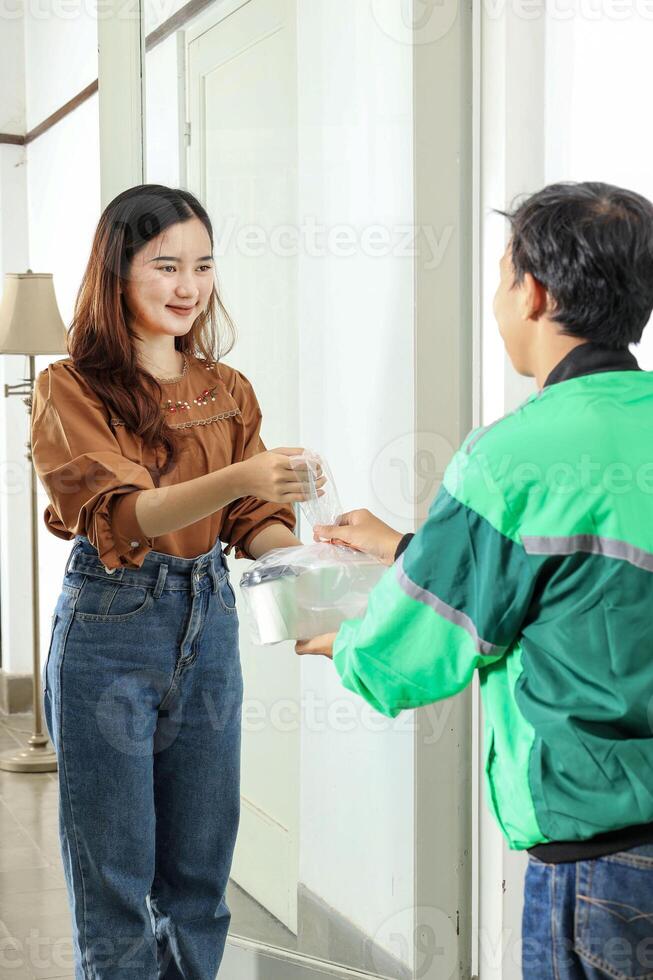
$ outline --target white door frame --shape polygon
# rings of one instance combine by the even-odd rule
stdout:
[[[431,8],[429,17],[452,20],[429,37],[423,14],[412,23],[415,154],[415,227],[433,229],[444,246],[436,268],[417,240],[415,267],[415,428],[417,449],[429,450],[429,435],[436,431],[455,448],[474,423],[478,409],[472,367],[478,343],[472,304],[474,212],[472,86],[473,72],[473,14],[470,5],[448,0],[446,10]],[[448,713],[440,738],[432,741],[432,724],[421,725],[425,709],[417,713],[415,737],[415,921],[416,975],[421,980],[445,980],[438,955],[437,921],[445,922],[446,957],[459,965],[449,977],[470,980],[472,945],[472,699],[470,691],[438,707]],[[124,188],[144,181],[144,36],[142,0],[130,0],[132,16],[125,16],[125,0],[107,0],[98,23],[102,205]],[[318,980],[325,977],[359,979],[365,975],[232,937],[225,952],[225,974],[240,980]],[[425,929],[435,939],[433,955],[425,963],[420,950]],[[221,11],[239,6],[238,0],[226,0]],[[396,43],[411,43],[405,36]]]
[[[297,159],[297,0],[234,0],[209,7],[198,23],[194,22],[185,32],[186,96],[186,123],[193,136],[185,150],[187,188],[202,200],[216,222],[221,203],[227,207],[222,219],[237,213],[239,223],[298,224],[298,178],[291,175]],[[301,725],[292,732],[277,731],[272,724],[262,732],[243,732],[242,755],[241,817],[231,876],[234,882],[294,934],[298,934],[300,811]],[[236,364],[254,382],[266,419],[265,437],[267,445],[301,445],[298,375],[299,352],[297,278],[298,258],[290,273],[288,260],[268,255],[263,261],[273,263],[267,268],[239,261],[230,247],[221,258],[220,275],[223,298],[241,329]],[[259,132],[269,123],[268,112],[281,112],[275,120],[275,132],[288,134],[275,143],[273,172],[288,174],[288,183],[276,204],[276,183],[268,187],[269,194],[253,191],[251,183],[241,197],[233,182],[240,183],[241,161],[233,166],[220,157],[223,139],[208,136],[213,126],[222,127],[229,105],[236,111],[226,129],[242,116],[234,104],[236,93],[248,84],[242,59],[261,68],[267,56],[284,94],[257,105]],[[241,628],[240,641],[246,700],[271,705],[270,697],[302,702],[301,662],[291,642],[276,648],[274,658],[265,657]],[[260,280],[284,282],[272,304],[284,303],[284,313],[276,318],[274,354],[265,353],[260,376],[251,357],[259,357],[261,339],[253,325],[265,320],[270,293],[256,289]],[[238,83],[216,114],[214,101],[224,89],[225,73],[238,72]],[[246,318],[240,302],[249,293],[249,304],[259,298],[258,316]],[[229,563],[236,582],[251,563],[231,558]],[[271,176],[263,154],[259,160],[255,185]],[[226,178],[228,189],[212,195],[215,180]],[[244,215],[250,193],[257,194],[258,205]],[[274,759],[276,771],[272,786],[265,778]],[[218,91],[212,88],[212,77],[224,79]],[[246,619],[239,588],[237,589],[242,622]],[[236,263],[245,279],[233,278]],[[269,209],[264,220],[258,207]],[[285,167],[277,154],[285,155]]]
[[[144,119],[145,45],[143,0],[107,0],[102,9],[102,16],[97,18],[101,207],[105,207],[120,191],[145,181],[145,124]]]
[[[432,228],[443,248],[441,260],[434,269],[418,254],[415,269],[415,452],[429,451],[429,436],[434,432],[455,450],[472,427],[477,415],[477,390],[473,378],[474,350],[478,343],[472,298],[475,212],[474,163],[475,147],[472,106],[474,49],[473,36],[474,15],[471,4],[445,3],[436,16],[446,19],[455,7],[458,15],[445,34],[426,44],[418,27],[413,52],[414,74],[414,149],[415,228]],[[458,972],[451,976],[470,978],[472,954],[472,691],[468,690],[438,705],[441,735],[430,745],[428,721],[416,725],[414,750],[415,764],[415,940],[419,936],[421,923],[428,934],[445,915],[448,922],[446,937],[457,943]],[[435,979],[443,976],[436,953],[417,975]],[[429,499],[416,516],[420,524],[426,517]],[[449,460],[436,459],[439,470]],[[431,943],[437,951],[437,931]],[[418,719],[423,718],[426,709],[419,710]]]
[[[490,215],[490,208],[509,208],[516,195],[536,191],[545,184],[545,49],[546,15],[526,19],[509,3],[497,17],[482,4],[478,24],[479,41],[478,72],[480,127],[484,137],[479,141],[480,171],[480,251],[478,262],[482,282],[478,294],[481,305],[482,351],[485,364],[481,424],[486,424],[512,410],[535,390],[533,379],[518,376],[506,355],[492,311],[492,301],[498,278],[498,264],[510,230],[504,218]],[[481,802],[476,847],[479,865],[477,971],[479,980],[521,980],[521,922],[526,851],[510,851],[490,811]],[[478,759],[479,784],[483,777],[482,755]],[[483,787],[478,785],[478,795],[482,801]]]
[[[189,26],[185,28],[185,37],[187,45],[215,26],[222,20],[229,16],[237,10],[251,2],[251,0],[216,0],[213,6],[209,7],[203,14],[195,19]]]

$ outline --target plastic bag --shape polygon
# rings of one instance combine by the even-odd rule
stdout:
[[[319,542],[310,545],[272,550],[253,563],[241,578],[240,587],[247,609],[252,641],[258,645],[268,645],[290,639],[301,640],[337,630],[344,620],[362,616],[366,610],[369,593],[387,569],[378,559],[343,546]],[[291,457],[291,464],[302,473],[303,480],[308,476],[311,498],[299,504],[310,524],[336,525],[341,523],[342,509],[331,471],[325,459],[311,450],[305,450],[303,454]],[[322,497],[318,495],[317,482],[320,476],[319,466],[327,479]]]
[[[318,525],[336,525],[341,523],[342,509],[337,489],[329,466],[325,459],[316,452],[306,449],[303,454],[290,457],[291,467],[301,471],[304,478],[307,470],[310,498],[306,501],[300,502],[300,506],[311,527]],[[317,481],[320,477],[319,466],[327,480],[322,488],[323,494],[318,496]]]
[[[337,630],[344,620],[365,614],[369,593],[386,571],[386,566],[374,557],[346,547],[321,542],[310,545],[272,550],[259,559],[242,575],[240,586],[248,613],[251,639],[256,645],[268,645],[290,639],[301,640]]]

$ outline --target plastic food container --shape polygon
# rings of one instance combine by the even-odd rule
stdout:
[[[365,613],[369,594],[386,570],[386,566],[372,556],[362,554],[351,549],[326,543],[317,543],[301,547],[277,549],[268,553],[260,559],[242,576],[240,585],[247,608],[252,640],[257,645],[273,644],[285,640],[301,640],[337,630],[345,619],[360,617]]]

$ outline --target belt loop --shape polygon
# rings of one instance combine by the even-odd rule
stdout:
[[[74,556],[78,546],[77,540],[73,545],[69,554],[65,567],[64,573],[64,577],[68,575],[69,571],[74,570],[73,556]]]
[[[165,583],[168,570],[168,566],[164,563],[160,563],[157,581],[154,590],[154,596],[156,599],[160,598]]]
[[[219,582],[219,578],[212,560],[209,565],[209,568],[212,581],[212,591],[214,594],[218,592]]]
[[[201,569],[201,564],[197,561],[192,565],[191,576],[191,592],[194,598],[198,593],[198,585],[200,578],[202,570]]]
[[[224,551],[221,546],[219,554],[222,566],[228,575],[230,570],[228,562],[227,557]]]

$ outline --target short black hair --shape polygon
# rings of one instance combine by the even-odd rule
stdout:
[[[546,288],[556,305],[551,318],[562,325],[564,334],[581,337],[611,349],[620,349],[639,342],[653,308],[653,203],[638,193],[601,182],[568,182],[552,183],[524,200],[509,212],[496,210],[511,222],[511,254],[516,284],[521,283],[527,271]]]

